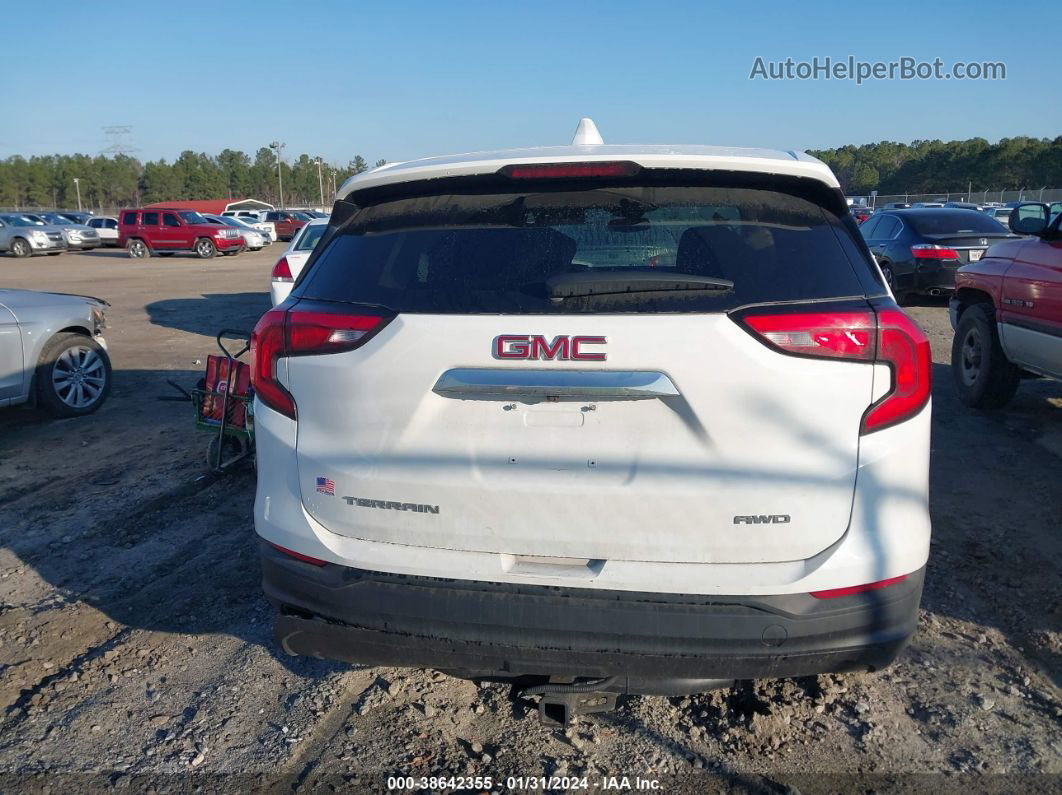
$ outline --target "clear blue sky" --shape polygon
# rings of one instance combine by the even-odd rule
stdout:
[[[1062,72],[1059,68],[1062,3],[1057,0],[922,2],[853,0],[815,4],[815,11],[772,0],[745,2],[551,2],[301,2],[91,3],[81,2],[4,3],[0,71],[0,156],[82,152],[94,154],[108,145],[102,125],[129,124],[140,159],[173,158],[184,148],[214,154],[227,147],[251,152],[277,138],[287,143],[286,158],[304,152],[342,163],[359,153],[371,162],[498,147],[568,143],[579,116],[593,116],[608,143],[695,143],[815,148],[889,140],[1062,135]],[[815,55],[875,61],[900,58],[1005,61],[1006,81],[779,82],[749,81],[753,60],[809,60]]]

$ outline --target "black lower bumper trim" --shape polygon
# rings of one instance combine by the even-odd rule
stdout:
[[[535,676],[619,677],[619,692],[656,693],[698,692],[732,679],[793,677],[829,672],[882,669],[896,657],[915,629],[925,569],[888,588],[824,601],[805,594],[758,597],[712,597],[518,585],[396,575],[332,565],[318,567],[293,559],[262,543],[263,585],[267,596],[277,607],[276,636],[287,653],[373,665],[427,667],[487,678],[511,678]]]

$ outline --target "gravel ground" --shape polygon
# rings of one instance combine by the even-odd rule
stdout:
[[[193,433],[187,405],[155,401],[168,379],[194,384],[217,327],[250,327],[269,302],[262,289],[281,246],[263,252],[205,262],[183,257],[140,262],[106,251],[24,261],[1,259],[2,285],[94,294],[111,301],[108,333],[117,381],[109,403],[93,417],[56,422],[23,408],[0,411],[0,790],[69,791],[110,787],[161,791],[259,789],[387,790],[387,776],[486,776],[501,790],[509,777],[568,776],[592,790],[651,782],[663,791],[824,792],[852,791],[1058,791],[1062,782],[1062,590],[1058,573],[1062,554],[1062,384],[1029,380],[1006,412],[984,414],[965,410],[954,398],[947,369],[951,332],[942,302],[910,308],[933,341],[935,368],[932,491],[934,538],[918,635],[896,664],[883,673],[747,682],[735,688],[687,698],[626,697],[614,713],[584,719],[568,730],[545,728],[500,685],[482,687],[426,670],[368,669],[285,656],[271,641],[271,611],[260,594],[252,524],[253,476],[204,477],[205,437]]]

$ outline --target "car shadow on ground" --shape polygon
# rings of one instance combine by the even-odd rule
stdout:
[[[256,538],[253,527],[254,473],[249,465],[222,476],[210,473],[206,453],[211,434],[195,430],[193,405],[156,398],[177,396],[167,379],[191,389],[202,375],[201,371],[116,370],[111,397],[94,415],[60,421],[36,409],[0,409],[0,460],[20,462],[0,477],[0,544],[55,591],[46,600],[60,604],[89,606],[103,617],[78,623],[87,656],[113,642],[114,635],[138,630],[186,636],[228,635],[265,649],[292,672],[306,677],[344,669],[348,666],[287,656],[272,640],[271,609],[262,595]],[[17,586],[5,596],[3,610],[27,610],[27,616],[38,613],[39,588],[27,583],[25,608]],[[117,626],[111,631],[100,626],[104,618]]]
[[[272,307],[268,292],[205,294],[196,298],[181,298],[165,299],[146,304],[145,309],[151,322],[156,325],[187,332],[206,335],[212,337],[220,330],[219,321],[224,327],[250,332],[262,315]]]

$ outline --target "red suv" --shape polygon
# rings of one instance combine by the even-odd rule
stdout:
[[[126,248],[132,258],[142,258],[155,255],[166,256],[176,252],[193,252],[201,258],[212,258],[219,252],[227,255],[237,253],[243,249],[245,244],[242,235],[237,228],[218,226],[211,223],[197,212],[179,209],[154,208],[122,209],[119,214],[118,245]]]
[[[956,273],[956,291],[950,303],[951,319],[955,333],[952,349],[952,367],[958,394],[964,404],[978,408],[999,408],[1012,398],[1024,373],[1062,379],[1062,212],[1053,217],[1047,204],[1027,203],[1014,207],[1008,220],[1011,231],[1026,237],[993,244],[979,261],[962,266]]]
[[[306,225],[313,218],[298,211],[275,210],[267,212],[264,218],[265,221],[274,223],[278,239],[284,241],[290,241],[302,226]]]

